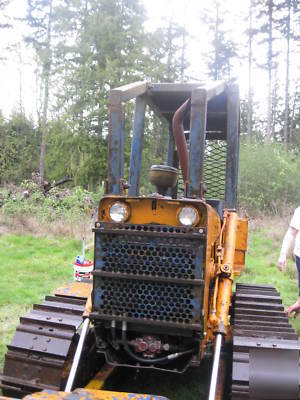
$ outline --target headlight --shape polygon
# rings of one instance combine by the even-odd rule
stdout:
[[[182,208],[178,215],[178,219],[181,224],[185,226],[190,226],[194,225],[198,222],[199,216],[199,215],[196,209],[193,207],[192,207],[187,206]]]
[[[122,222],[126,220],[127,220],[129,213],[128,207],[121,203],[117,202],[113,204],[112,204],[109,209],[109,215],[112,220],[116,222]]]

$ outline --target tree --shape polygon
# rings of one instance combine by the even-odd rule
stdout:
[[[290,93],[289,95],[290,87],[290,63],[291,41],[293,39],[295,39],[295,33],[293,28],[292,23],[293,16],[296,16],[299,11],[299,3],[295,0],[283,0],[277,4],[277,9],[281,15],[277,21],[278,27],[282,35],[286,41],[286,48],[285,71],[285,82],[284,105],[284,113],[283,136],[283,140],[285,145],[286,151],[288,148],[289,141],[290,117]]]
[[[267,48],[267,58],[265,63],[260,65],[260,67],[267,70],[268,78],[267,103],[267,120],[266,135],[267,141],[271,140],[274,129],[273,112],[272,114],[273,106],[273,98],[272,94],[273,88],[273,72],[277,65],[274,61],[276,54],[274,51],[273,44],[275,39],[274,34],[274,27],[273,22],[275,9],[275,5],[273,0],[255,0],[254,5],[256,12],[256,18],[260,21],[259,33],[262,38],[259,44],[266,44]]]
[[[53,59],[52,54],[52,28],[54,16],[53,7],[53,0],[28,0],[27,22],[31,29],[31,35],[26,37],[25,39],[28,43],[32,44],[35,50],[39,64],[41,67],[41,82],[42,96],[41,115],[39,115],[41,135],[40,160],[40,167],[39,165],[41,183],[42,185],[45,177],[46,138],[48,131],[48,115],[49,107],[50,85],[51,68]]]
[[[236,43],[229,37],[229,32],[226,31],[224,25],[224,16],[226,13],[219,0],[214,0],[210,9],[207,9],[202,15],[202,19],[205,24],[207,24],[210,36],[212,36],[211,45],[212,49],[208,54],[208,75],[215,80],[224,79],[228,81],[232,78],[232,60],[238,56],[237,47]]]
[[[32,121],[26,118],[24,113],[14,112],[7,122],[1,115],[0,117],[0,145],[1,149],[0,158],[0,182],[3,183],[5,181],[19,183],[25,179],[29,179],[33,170],[35,170],[38,164],[38,146],[39,136],[35,129]]]
[[[71,0],[62,4],[56,9],[55,35],[65,37],[64,43],[59,43],[55,59],[56,65],[55,69],[60,72],[60,82],[57,86],[56,97],[57,102],[56,107],[73,138],[72,143],[72,173],[76,173],[77,182],[83,183],[88,181],[91,187],[100,180],[105,178],[106,172],[102,162],[106,157],[106,140],[108,127],[107,122],[108,118],[107,98],[109,89],[137,80],[143,79],[148,71],[145,52],[146,40],[143,29],[144,15],[144,10],[139,2],[131,0],[119,0],[113,2],[109,0],[88,0],[81,2]],[[126,135],[129,136],[129,127],[126,126]]]
[[[252,48],[253,36],[254,34],[252,22],[253,10],[253,0],[250,0],[249,5],[249,12],[248,17],[249,21],[248,32],[248,85],[247,118],[247,131],[248,143],[251,143],[252,131],[252,105],[253,101],[252,96],[252,60],[253,62]]]

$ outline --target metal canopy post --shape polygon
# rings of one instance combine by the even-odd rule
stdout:
[[[110,193],[117,195],[121,193],[120,186],[120,180],[123,175],[123,167],[122,163],[124,158],[124,151],[125,135],[124,126],[125,116],[124,109],[123,105],[120,103],[116,105],[110,105],[109,126],[108,161],[108,177],[106,194]]]
[[[133,130],[133,137],[131,147],[130,169],[130,173],[129,182],[130,186],[128,190],[128,196],[138,196],[139,192],[140,178],[141,165],[142,159],[142,154],[144,131],[144,127],[146,104],[146,97],[143,95],[136,98],[134,115]]]
[[[207,103],[208,101],[207,90],[200,88],[192,91],[191,104],[190,133],[189,167],[189,186],[188,195],[192,197],[195,196],[200,196],[201,188],[201,184],[203,181],[204,155],[205,146],[206,130]]]
[[[124,172],[124,158],[125,136],[125,115],[124,108],[122,103],[145,93],[147,89],[147,82],[135,82],[118,88],[116,88],[111,90],[109,94],[109,107],[110,111],[109,118],[108,158],[108,173],[107,184],[105,194],[121,194],[121,178],[123,178]]]
[[[236,209],[237,205],[237,197],[238,175],[239,153],[239,91],[237,85],[233,85],[228,87],[226,91],[227,93],[227,150],[226,173],[225,203],[227,208]]]

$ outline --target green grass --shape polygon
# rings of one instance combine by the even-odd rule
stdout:
[[[298,298],[298,293],[297,272],[295,262],[291,259],[288,260],[287,270],[283,272],[280,272],[277,267],[277,261],[281,246],[281,242],[283,235],[274,233],[273,227],[268,228],[261,228],[250,232],[248,243],[248,250],[246,258],[246,267],[244,272],[237,280],[237,282],[259,284],[269,284],[275,286],[280,293],[284,304],[286,306],[293,304]],[[290,321],[297,332],[300,336],[300,317],[295,320],[290,318]]]
[[[0,370],[2,366],[6,347],[12,337],[20,315],[26,313],[31,307],[34,302],[40,302],[49,293],[66,281],[72,280],[72,263],[75,256],[82,250],[80,241],[56,237],[41,238],[29,235],[1,235],[0,240],[0,275]],[[260,228],[250,231],[245,273],[237,280],[241,282],[273,284],[280,291],[285,305],[293,303],[297,298],[297,275],[293,260],[289,261],[287,272],[281,273],[277,270],[276,263],[280,248],[283,231],[275,231],[273,227],[267,228],[260,224]],[[121,370],[120,374],[107,388],[113,390],[144,392],[163,395],[173,400],[185,399],[190,400],[206,400],[210,371],[210,364],[205,362],[201,369],[192,369],[183,375],[171,375],[145,371],[137,375],[130,369],[125,372]],[[293,324],[298,333],[300,333],[300,316]]]
[[[73,271],[72,266],[75,256],[81,252],[81,245],[80,241],[70,239],[49,237],[37,237],[30,235],[0,235],[0,321],[0,369],[2,369],[6,347],[12,337],[20,315],[26,313],[31,307],[33,303],[41,302],[46,294],[50,293],[57,287],[63,283],[71,280]]]

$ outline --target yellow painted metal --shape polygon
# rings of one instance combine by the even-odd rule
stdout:
[[[106,380],[107,380],[110,375],[114,372],[115,368],[114,366],[111,366],[107,364],[105,364],[100,370],[93,378],[85,387],[85,389],[93,389],[98,390],[103,388]]]
[[[89,317],[89,316],[92,311],[92,294],[91,291],[87,299],[84,309],[83,313],[83,317]]]
[[[100,221],[112,222],[109,216],[109,207],[115,202],[124,202],[130,209],[126,223],[137,224],[156,224],[174,226],[180,226],[178,219],[178,214],[181,208],[188,205],[195,207],[199,215],[196,227],[205,228],[207,237],[206,243],[206,260],[204,280],[203,311],[204,330],[206,334],[202,349],[202,356],[207,342],[214,340],[214,333],[221,332],[230,335],[228,324],[229,308],[232,291],[232,282],[235,275],[239,275],[244,268],[247,245],[248,221],[237,216],[236,212],[227,210],[224,211],[222,228],[218,213],[204,201],[197,199],[169,199],[157,197],[140,198],[110,195],[101,199],[99,206],[99,212],[98,217]],[[214,290],[210,291],[213,285]]]
[[[107,196],[102,198],[99,205],[98,217],[100,221],[108,221],[112,222],[109,216],[109,207],[115,202],[123,202],[130,208],[129,216],[126,222],[133,224],[158,224],[174,226],[180,226],[177,215],[182,206],[191,205],[196,208],[199,214],[199,220],[196,226],[206,226],[207,218],[207,207],[210,207],[200,200],[192,200],[186,199],[182,200],[178,200],[162,198],[134,198],[115,196]]]
[[[46,390],[42,392],[38,392],[24,397],[24,400],[34,400],[38,399],[45,400],[57,400],[61,399],[70,400],[168,400],[167,398],[160,396],[145,394],[141,394],[121,392],[105,391],[100,390],[84,389],[77,389],[71,393],[63,392],[59,392],[50,390]]]
[[[206,333],[208,328],[207,324],[209,319],[209,307],[212,299],[210,297],[210,288],[212,279],[215,277],[216,268],[215,265],[215,250],[219,243],[219,239],[221,228],[220,217],[212,207],[208,207],[207,211],[208,215],[207,220],[207,239],[206,256],[205,281],[203,303],[204,329]],[[203,347],[202,355],[204,355],[204,349]]]
[[[70,297],[76,297],[84,299],[88,298],[90,294],[92,289],[92,285],[91,283],[81,282],[74,281],[74,282],[69,283],[62,286],[55,290],[54,294],[56,295]]]
[[[216,317],[218,321],[218,326],[216,331],[222,333],[227,333],[229,310],[232,292],[232,285],[234,273],[233,271],[237,231],[238,219],[236,212],[230,211],[225,211],[224,220],[226,217],[226,225],[224,235],[224,253],[221,266],[220,264],[220,278],[218,284],[218,292],[216,308]]]
[[[237,228],[236,241],[235,248],[234,265],[233,269],[234,271],[234,275],[239,275],[243,272],[245,265],[245,254],[247,249],[248,229],[248,219],[243,218],[239,218],[238,221]]]

